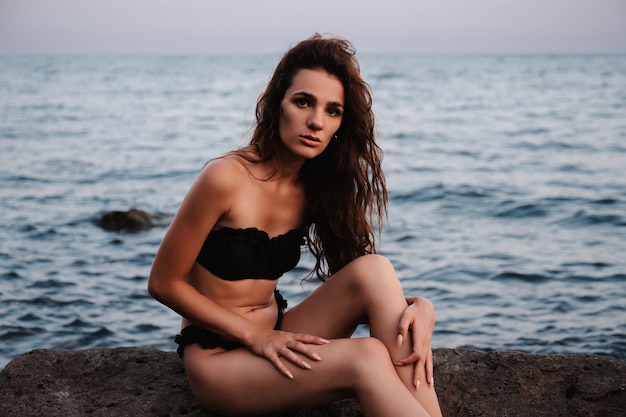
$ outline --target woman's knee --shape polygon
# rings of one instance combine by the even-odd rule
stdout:
[[[355,343],[351,349],[351,353],[349,357],[352,358],[351,364],[353,372],[357,377],[361,378],[370,374],[378,375],[382,372],[386,371],[395,372],[391,358],[388,349],[379,339],[371,337],[350,339]]]
[[[380,292],[385,290],[385,288],[391,288],[395,290],[401,287],[392,264],[386,257],[375,254],[365,255],[354,260],[351,265],[354,269],[351,275],[351,282],[355,290],[363,292],[374,291]]]
[[[384,343],[378,339],[373,337],[364,337],[362,338],[357,338],[352,340],[357,340],[361,342],[360,351],[363,357],[376,361],[391,361],[388,350]]]

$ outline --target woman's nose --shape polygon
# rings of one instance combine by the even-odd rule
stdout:
[[[313,130],[321,130],[323,127],[323,111],[322,109],[312,108],[307,121],[307,127],[308,127]]]

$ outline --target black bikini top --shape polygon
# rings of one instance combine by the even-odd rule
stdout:
[[[222,227],[209,233],[196,259],[199,264],[218,277],[225,280],[258,279],[265,279],[272,280],[277,279],[285,273],[296,266],[300,258],[300,246],[304,244],[304,229],[295,229],[281,235],[270,238],[267,233],[256,228],[237,229]]]

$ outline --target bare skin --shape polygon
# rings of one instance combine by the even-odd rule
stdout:
[[[392,367],[394,356],[403,357],[411,352],[411,343],[407,340],[399,347],[396,342],[398,321],[406,306],[402,291],[391,266],[385,258],[372,255],[359,258],[343,269],[285,314],[282,328],[283,332],[294,332],[293,338],[299,341],[301,333],[314,334],[330,340],[328,344],[303,346],[300,354],[286,351],[284,365],[294,380],[288,378],[269,363],[244,349],[226,352],[220,349],[204,350],[196,345],[187,347],[185,351],[185,364],[193,391],[199,400],[217,412],[247,415],[254,413],[293,409],[318,405],[341,398],[357,396],[367,416],[441,416],[433,384],[425,384],[418,389],[412,384],[413,371],[411,366]],[[373,317],[369,321],[373,338],[347,339],[364,315]],[[268,328],[272,327],[277,309],[270,308],[273,314],[268,315]],[[240,392],[246,401],[235,401],[232,392]],[[228,375],[233,385],[223,383],[224,375]],[[316,361],[312,353],[317,353],[321,359]],[[311,369],[301,365],[303,360]],[[251,398],[250,392],[259,393]],[[290,354],[294,359],[287,360]]]
[[[369,255],[354,260],[285,314],[281,331],[273,330],[278,310],[273,294],[277,281],[247,279],[236,281],[222,280],[194,262],[205,237],[214,229],[256,227],[274,236],[302,226],[305,200],[303,190],[295,179],[302,162],[322,153],[341,124],[343,87],[335,77],[321,70],[301,70],[296,75],[281,104],[280,131],[287,163],[269,180],[265,181],[272,167],[231,156],[212,161],[199,176],[183,202],[159,249],[150,275],[149,290],[154,297],[183,316],[183,326],[193,323],[243,343],[246,347],[225,352],[222,348],[204,350],[198,344],[185,347],[184,361],[191,388],[198,401],[214,412],[226,415],[249,415],[314,406],[356,395],[366,416],[441,416],[432,380],[432,355],[429,347],[435,311],[426,299],[405,299],[401,286],[390,263],[379,255]],[[358,323],[369,322],[372,337],[349,339]]]

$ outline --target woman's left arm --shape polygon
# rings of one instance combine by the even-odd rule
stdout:
[[[421,368],[425,373],[427,384],[433,384],[433,361],[431,343],[435,321],[435,312],[433,304],[427,299],[422,297],[405,297],[408,305],[401,316],[398,327],[398,345],[406,338],[410,329],[411,333],[413,350],[410,355],[400,360],[396,361],[396,365],[407,365],[415,362],[414,381],[414,386],[419,387],[420,380],[419,377]]]

